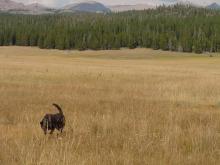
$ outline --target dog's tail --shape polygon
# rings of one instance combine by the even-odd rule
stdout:
[[[52,105],[56,107],[61,115],[62,113],[63,115],[63,112],[60,106],[54,103]]]

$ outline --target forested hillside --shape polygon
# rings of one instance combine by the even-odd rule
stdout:
[[[83,13],[67,14],[43,15],[39,15],[35,16],[31,15],[22,15],[0,14],[0,45],[38,46],[41,48],[54,49],[77,49],[81,50],[92,49],[96,50],[101,49],[118,49],[122,47],[127,47],[131,48],[142,47],[157,49],[176,51],[193,52],[200,53],[208,51],[209,52],[220,52],[220,11],[201,8],[197,8],[186,6],[177,5],[173,7],[160,7],[156,9],[141,11],[133,11],[120,13],[98,14],[87,14]]]

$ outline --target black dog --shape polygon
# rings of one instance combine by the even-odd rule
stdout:
[[[56,104],[53,104],[53,106],[54,106],[58,109],[59,113],[55,114],[46,114],[40,123],[41,127],[44,132],[45,135],[48,133],[46,132],[50,130],[50,134],[52,134],[54,131],[56,129],[62,133],[63,130],[65,125],[65,115],[64,117],[63,112],[60,106]]]

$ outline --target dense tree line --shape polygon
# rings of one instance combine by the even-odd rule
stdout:
[[[118,49],[122,47],[127,47],[131,48],[142,47],[157,49],[176,51],[191,52],[201,53],[204,52],[220,52],[220,11],[201,8],[196,8],[188,6],[177,5],[172,7],[160,7],[156,9],[141,11],[134,11],[119,13],[97,14],[88,14],[84,13],[48,15],[24,15],[0,14],[0,46],[5,45],[38,46],[41,48],[52,49],[80,49],[78,50],[92,49],[96,50],[101,49]]]

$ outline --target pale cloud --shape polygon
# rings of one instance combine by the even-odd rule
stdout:
[[[157,4],[161,4],[161,1],[167,2],[180,1],[185,1],[183,0],[120,0],[122,1],[114,0],[97,0],[95,1],[103,3],[107,5],[112,5],[121,4],[119,5],[128,4],[148,4],[152,5]],[[67,4],[80,2],[83,1],[87,1],[85,0],[15,0],[13,1],[22,2],[26,4],[35,3],[39,3],[47,6],[54,7],[59,7],[63,6]],[[220,0],[186,0],[195,4],[202,5],[204,6],[214,2],[216,2],[220,4]]]

